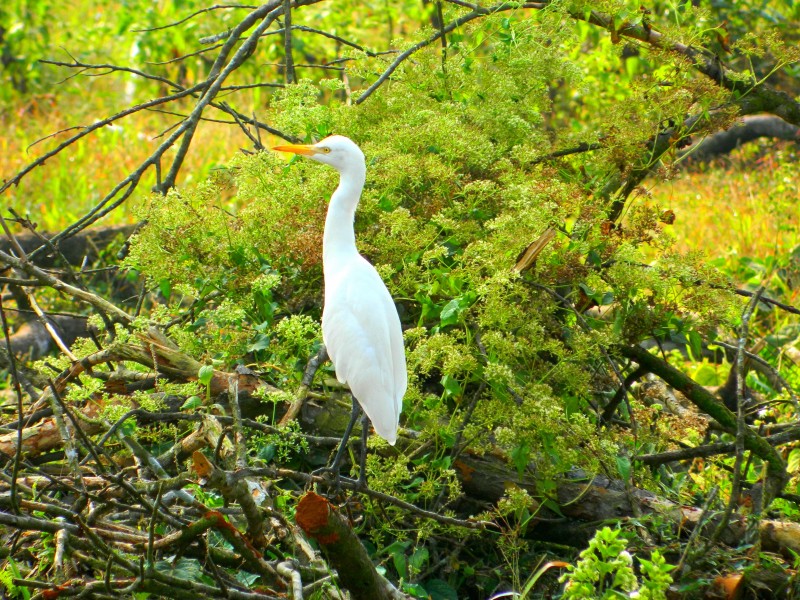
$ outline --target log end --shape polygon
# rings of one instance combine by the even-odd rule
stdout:
[[[313,492],[308,492],[302,497],[297,506],[296,515],[296,522],[305,533],[318,541],[321,545],[329,545],[335,543],[339,540],[339,536],[334,525],[331,521],[333,514],[333,507],[325,498]]]

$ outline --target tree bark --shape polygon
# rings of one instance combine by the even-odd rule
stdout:
[[[94,262],[99,256],[100,252],[106,248],[109,244],[119,237],[127,238],[135,229],[137,225],[121,225],[87,230],[59,242],[57,248],[70,265],[79,266],[85,261]],[[49,239],[51,234],[41,234],[30,232],[24,232],[14,237],[27,255],[46,245],[42,237]],[[46,269],[61,264],[60,257],[49,250],[45,250],[31,262]],[[0,251],[10,253],[13,249],[11,241],[3,236],[0,240]]]

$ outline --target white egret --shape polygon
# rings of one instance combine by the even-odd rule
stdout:
[[[353,141],[335,134],[313,145],[284,145],[273,148],[278,151],[294,153],[328,165],[336,169],[340,175],[339,185],[332,195],[326,217],[323,240],[324,304],[322,319],[323,340],[340,382],[348,384],[353,396],[353,414],[331,468],[336,471],[351,430],[358,417],[359,404],[373,424],[377,433],[391,445],[395,444],[404,393],[407,387],[406,361],[400,320],[392,298],[375,268],[357,251],[353,223],[366,177],[366,166],[363,152]],[[364,482],[363,453],[359,481]],[[366,439],[368,424],[364,421],[362,439]]]

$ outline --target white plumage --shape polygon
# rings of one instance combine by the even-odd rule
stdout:
[[[365,181],[366,167],[363,153],[355,143],[343,136],[331,136],[314,145],[283,145],[274,149],[302,155],[336,168],[340,175],[340,182],[331,199],[326,218],[323,242],[323,265],[325,285],[325,298],[322,321],[323,339],[340,382],[348,384],[353,394],[373,424],[377,433],[391,444],[395,445],[403,398],[407,385],[406,362],[400,321],[392,297],[375,269],[356,249],[353,225],[356,210]]]

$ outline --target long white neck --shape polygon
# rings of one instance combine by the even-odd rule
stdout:
[[[362,163],[349,166],[346,170],[341,171],[339,185],[332,195],[327,213],[323,239],[323,266],[327,280],[328,268],[333,268],[333,264],[358,254],[355,243],[354,224],[355,212],[364,186],[366,175],[366,166]]]

